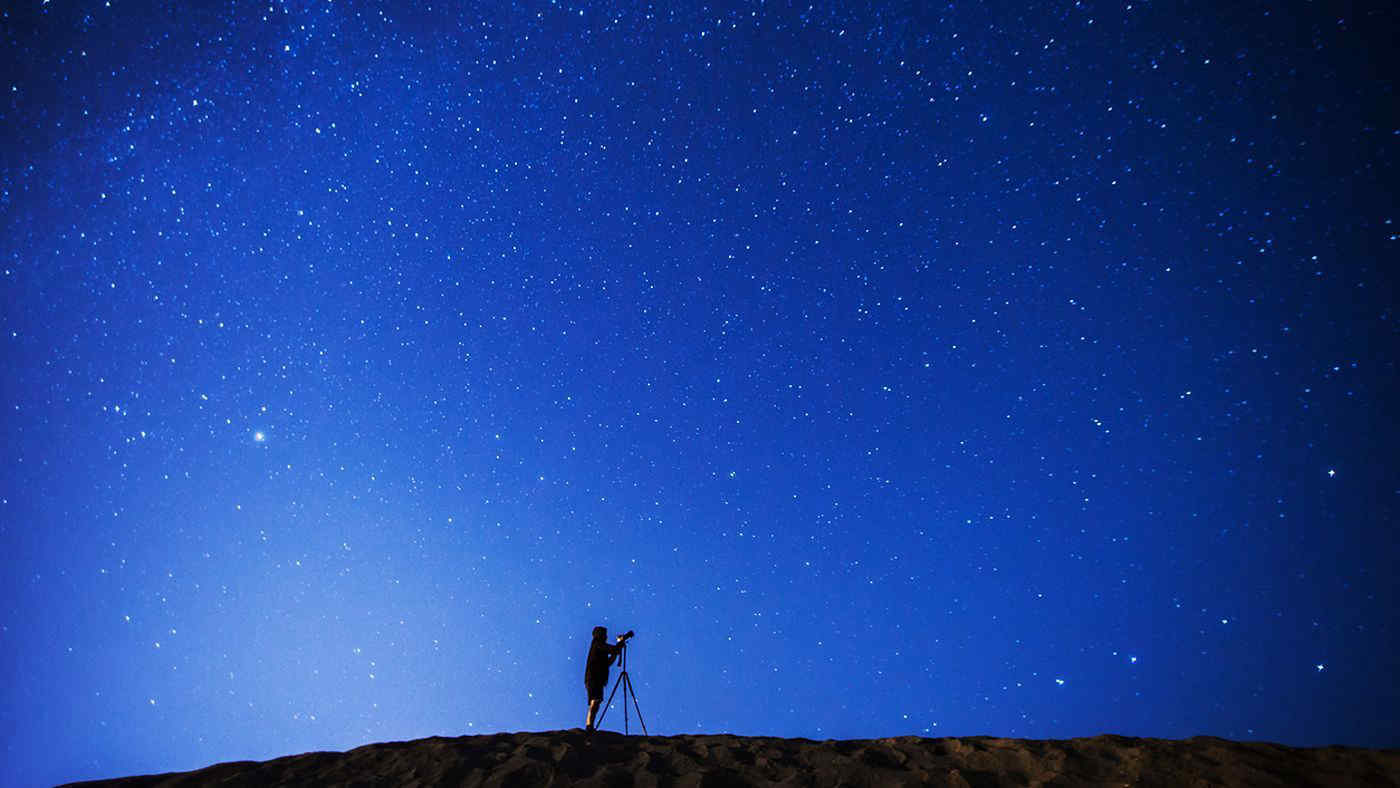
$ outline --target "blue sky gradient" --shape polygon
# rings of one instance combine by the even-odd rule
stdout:
[[[0,784],[27,785],[162,771],[414,737],[579,727],[584,717],[583,661],[593,625],[636,630],[631,674],[650,731],[842,738],[917,735],[1224,737],[1308,745],[1400,746],[1396,623],[1396,281],[1394,73],[1379,62],[1398,32],[1393,5],[1140,3],[446,4],[428,9],[359,2],[23,4],[5,11],[0,158],[0,416],[6,455],[0,466]]]

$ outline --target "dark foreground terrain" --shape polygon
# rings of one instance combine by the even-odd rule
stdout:
[[[1300,749],[1265,743],[1243,743],[1206,737],[1183,740],[1143,739],[1108,735],[1068,740],[1026,740],[979,737],[930,739],[911,737],[875,740],[821,741],[712,735],[644,737],[574,730],[444,738],[367,745],[345,752],[315,752],[267,761],[225,763],[190,772],[124,778],[75,784],[86,786],[465,786],[806,786],[1261,786],[1400,786],[1400,751],[1338,747]]]

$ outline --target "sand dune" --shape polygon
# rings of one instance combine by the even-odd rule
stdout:
[[[1243,743],[1202,736],[1187,740],[1142,739],[1108,735],[1068,740],[1028,740],[981,737],[928,739],[912,737],[872,740],[828,741],[711,735],[646,737],[574,730],[431,739],[366,745],[343,753],[317,752],[265,761],[225,763],[190,772],[124,778],[75,784],[86,786],[326,786],[639,786],[717,788],[748,786],[1268,786],[1400,786],[1400,751],[1346,747],[1294,748],[1268,743]]]

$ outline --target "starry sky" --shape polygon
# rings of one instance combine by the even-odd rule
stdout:
[[[39,785],[430,736],[581,727],[586,705],[581,673],[592,626],[635,630],[630,670],[649,732],[852,738],[909,735],[1225,737],[1306,745],[1400,746],[1397,607],[1396,151],[1394,72],[1379,60],[1399,28],[1394,4],[1140,2],[610,3],[157,2],[12,2],[0,15],[0,306],[4,459],[0,466],[0,784]]]

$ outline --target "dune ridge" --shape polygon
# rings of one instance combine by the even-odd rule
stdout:
[[[982,736],[950,738],[903,737],[869,740],[811,740],[727,735],[629,736],[604,731],[591,734],[578,730],[508,733],[370,744],[344,752],[314,752],[261,762],[245,761],[219,764],[188,772],[129,777],[69,784],[73,786],[139,788],[342,785],[347,786],[582,786],[655,788],[739,788],[745,786],[1086,786],[1268,786],[1400,786],[1400,750],[1341,747],[1297,748],[1262,742],[1239,742],[1210,737],[1173,740],[1106,735],[1065,740],[1024,740]]]

